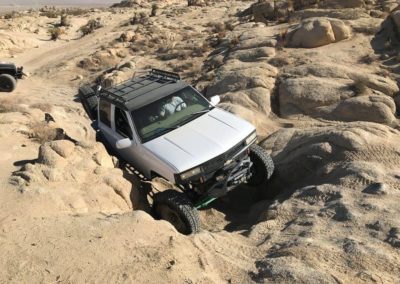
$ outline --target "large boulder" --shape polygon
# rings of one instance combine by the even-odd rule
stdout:
[[[233,52],[229,55],[229,59],[238,60],[245,62],[252,62],[262,60],[268,58],[274,57],[276,53],[275,52],[275,48],[271,47],[258,47],[256,48],[246,49],[242,50],[238,50]]]
[[[279,95],[280,115],[284,117],[288,117],[292,115],[307,115],[331,120],[350,121],[366,121],[389,124],[395,121],[396,106],[394,100],[390,97],[380,93],[375,94],[366,88],[365,94],[358,94],[353,81],[346,79],[338,79],[322,78],[310,76],[299,78],[291,78],[283,79],[279,88]]]
[[[376,95],[370,96],[364,96],[356,97],[344,100],[340,102],[330,114],[333,119],[345,121],[369,121],[373,122],[390,124],[396,120],[395,114],[396,112],[396,106],[393,100],[389,97]]]
[[[301,23],[291,28],[286,35],[285,44],[290,47],[295,47],[312,48],[322,46],[349,38],[351,36],[351,32],[350,28],[345,25],[342,21],[336,19],[322,18],[311,18],[302,21]]]
[[[255,22],[265,22],[285,18],[293,11],[293,6],[288,3],[290,2],[281,0],[277,1],[260,1],[251,5],[250,10],[253,16]]]
[[[261,283],[278,281],[288,283],[335,283],[338,279],[347,283],[349,272],[352,280],[356,279],[362,282],[378,282],[381,277],[383,282],[399,282],[399,270],[392,260],[398,256],[399,231],[400,223],[397,216],[400,212],[398,204],[399,198],[400,179],[397,173],[400,162],[399,146],[400,132],[390,127],[374,123],[335,123],[317,123],[311,127],[282,129],[267,138],[262,145],[270,151],[276,165],[275,176],[268,185],[265,192],[276,190],[281,194],[272,201],[264,201],[253,207],[251,214],[259,223],[252,227],[248,236],[262,242],[268,234],[268,253],[257,262],[256,269],[251,275],[254,282]],[[325,263],[336,263],[334,268]],[[307,267],[303,267],[301,263],[307,263]]]
[[[303,129],[282,129],[272,135],[261,144],[271,151],[276,166],[278,177],[274,182],[282,185],[299,186],[315,183],[340,183],[343,176],[354,174],[354,178],[362,177],[370,182],[384,180],[383,176],[388,175],[387,180],[394,180],[390,173],[381,170],[373,165],[380,163],[385,167],[395,169],[400,162],[399,148],[396,142],[400,136],[400,132],[384,125],[366,122],[350,122],[345,124],[335,123],[327,123]],[[358,168],[359,172],[355,172],[361,162],[365,164],[363,169]],[[354,186],[362,186],[362,183],[354,183]]]
[[[343,65],[339,65],[331,62],[327,63],[321,62],[317,62],[319,63],[306,64],[291,68],[286,70],[286,73],[291,76],[298,77],[306,77],[311,75],[317,77],[325,78],[344,79],[351,80],[363,84],[367,87],[371,89],[389,96],[393,96],[399,92],[399,88],[396,82],[389,77],[385,77],[371,73],[371,72],[359,70],[354,68]]]
[[[318,116],[320,113],[320,107],[329,106],[339,102],[344,99],[354,96],[354,94],[348,87],[351,81],[347,80],[333,80],[309,76],[310,77],[298,78],[290,78],[282,80],[279,89],[279,96],[280,114],[285,117],[295,114],[304,114],[314,116]]]
[[[121,169],[117,168],[115,161],[107,152],[104,146],[99,143],[76,145],[72,141],[60,140],[46,143],[40,146],[38,158],[34,164],[27,163],[21,170],[14,173],[11,179],[12,183],[19,186],[21,191],[36,194],[44,194],[56,203],[60,210],[72,213],[88,213],[99,212],[108,214],[128,212],[138,207],[139,199],[137,188],[124,178],[124,174]]]
[[[221,72],[215,83],[211,85],[207,88],[207,96],[211,96],[221,94],[228,92],[233,92],[246,89],[260,87],[270,90],[274,88],[275,78],[270,75],[272,75],[270,71],[259,67],[252,67],[236,70],[232,70],[225,72]]]

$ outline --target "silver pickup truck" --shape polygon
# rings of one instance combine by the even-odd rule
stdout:
[[[178,231],[184,234],[196,233],[201,228],[197,209],[205,207],[214,200],[226,194],[240,184],[245,183],[260,189],[265,189],[274,169],[272,158],[257,143],[257,134],[254,126],[246,121],[217,107],[220,99],[217,95],[208,100],[194,88],[180,79],[179,74],[153,69],[146,75],[134,78],[115,86],[105,89],[82,86],[79,91],[81,102],[107,143],[121,160],[126,161],[147,178],[161,177],[176,185],[179,190],[171,189],[153,195],[153,210],[155,217],[166,220],[173,224]]]

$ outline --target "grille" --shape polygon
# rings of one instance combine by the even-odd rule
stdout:
[[[225,153],[207,162],[202,165],[204,172],[207,174],[217,171],[219,169],[223,168],[224,165],[226,161],[232,158],[244,147],[244,142],[242,142],[232,148]]]

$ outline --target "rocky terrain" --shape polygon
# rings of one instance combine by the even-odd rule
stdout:
[[[167,0],[162,1],[128,0],[105,8],[46,8],[4,13],[0,19],[0,59],[23,65],[28,76],[19,82],[15,93],[0,93],[0,185],[0,247],[3,252],[0,257],[0,282],[24,283],[28,282],[209,283],[398,283],[400,279],[400,145],[399,95],[400,61],[400,11],[395,0],[350,0],[230,1],[203,0],[191,1]],[[201,212],[202,232],[191,236],[182,236],[168,222],[153,220],[138,176],[131,169],[121,166],[96,139],[88,118],[76,97],[78,86],[95,82],[108,87],[152,67],[178,72],[207,96],[221,95],[220,107],[237,114],[256,125],[260,143],[273,157],[276,171],[262,199],[243,186]],[[160,181],[152,183],[155,191],[167,186]]]

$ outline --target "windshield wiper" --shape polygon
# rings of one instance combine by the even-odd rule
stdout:
[[[212,110],[211,109],[211,108],[201,111],[192,113],[189,115],[191,116],[199,114],[206,113]]]
[[[158,128],[148,133],[148,134],[152,133],[151,134],[155,133],[159,134],[160,133],[164,133],[166,131],[171,131],[176,129],[180,127],[178,126],[174,126],[176,127],[164,127],[166,128],[162,127]]]

